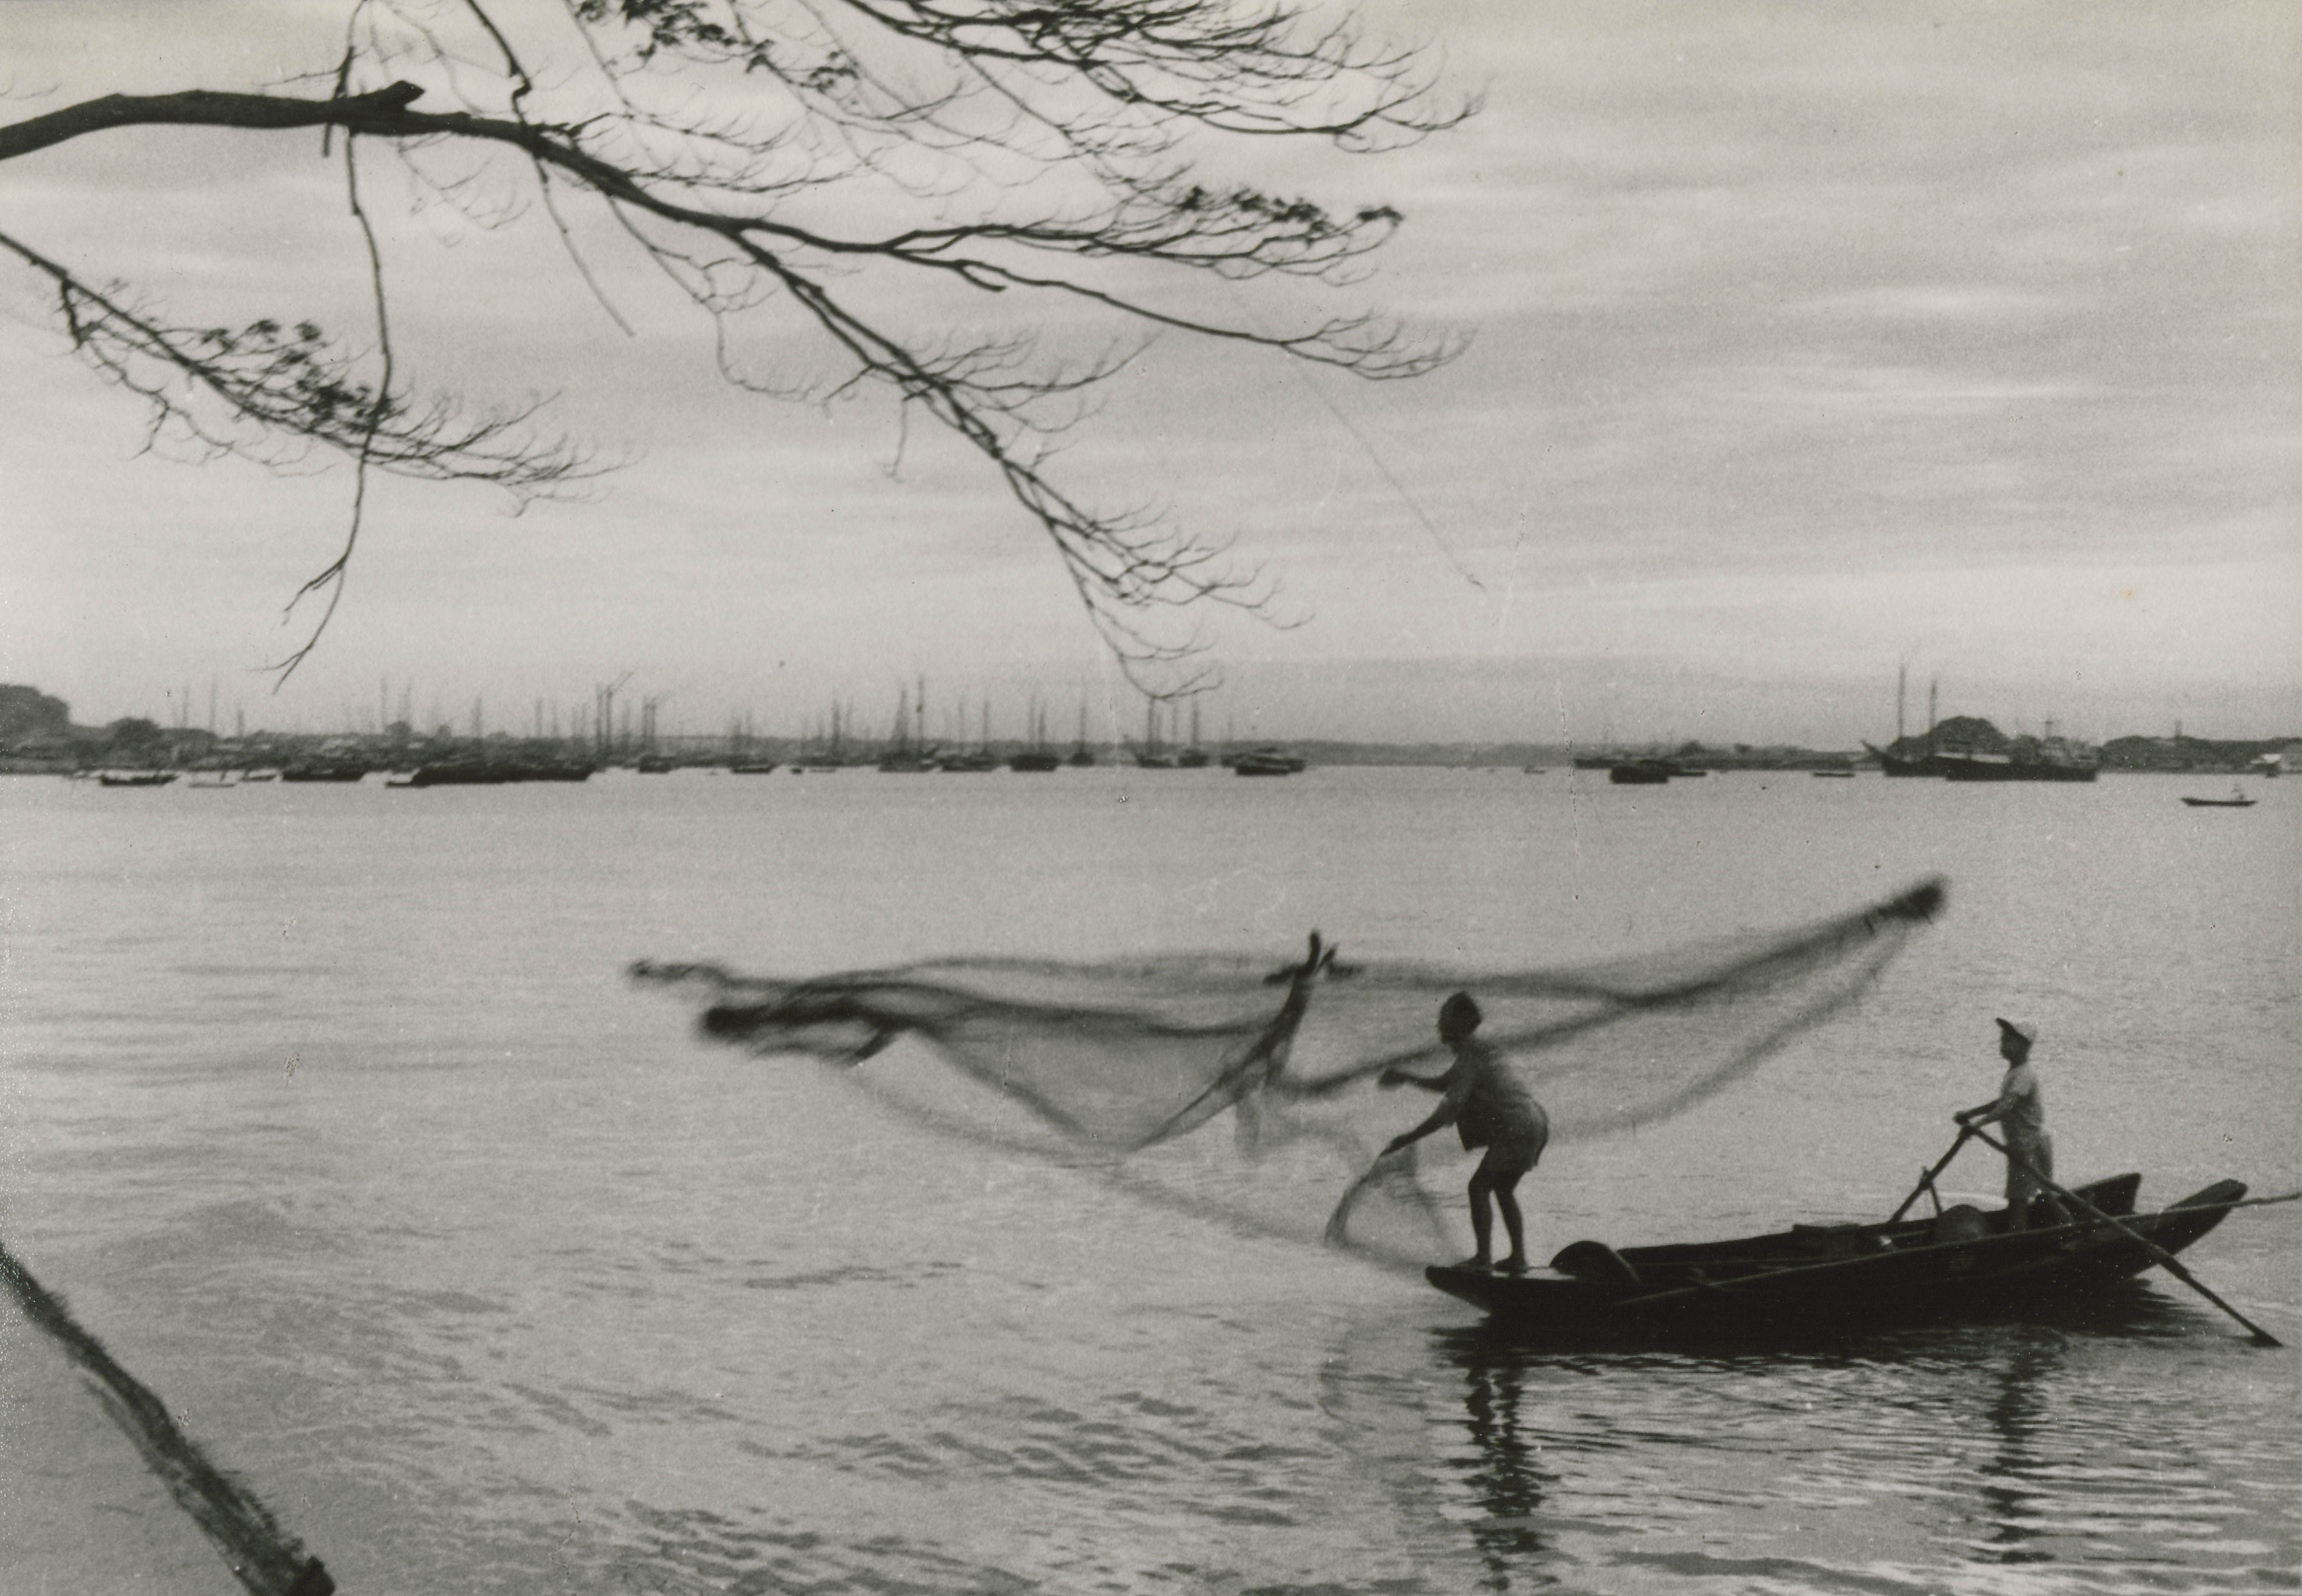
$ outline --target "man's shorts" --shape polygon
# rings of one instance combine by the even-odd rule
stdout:
[[[2044,1189],[2039,1178],[2052,1179],[2054,1167],[2052,1136],[2042,1133],[2034,1145],[2009,1140],[2009,1147],[2026,1155],[2028,1162],[2010,1156],[2007,1168],[2006,1194],[2009,1209],[2017,1212],[2026,1211],[2029,1202]]]
[[[1491,1180],[1521,1176],[1534,1168],[1548,1142],[1548,1124],[1536,1122],[1499,1138],[1489,1144],[1477,1172]]]

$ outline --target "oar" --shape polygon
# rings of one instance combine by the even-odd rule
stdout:
[[[2252,1333],[2256,1346],[2280,1348],[2284,1343],[2250,1320],[2202,1282],[2169,1251],[2039,1172],[2026,1156],[2015,1152],[1981,1130],[1969,1127],[1971,1135],[2021,1163],[2045,1189],[2142,1247],[2154,1260]],[[2021,1216],[2009,1214],[2010,1223]]]
[[[1935,1180],[1960,1152],[1965,1143],[1975,1132],[1973,1129],[1962,1123],[1960,1131],[1948,1151],[1936,1163],[1922,1173],[1917,1185],[1889,1218],[1887,1224],[1897,1222],[1921,1194],[1933,1187]]]

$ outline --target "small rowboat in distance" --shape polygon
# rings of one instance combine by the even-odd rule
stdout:
[[[2232,808],[2251,807],[2256,802],[2256,799],[2247,796],[2241,789],[2234,787],[2231,795],[2225,798],[2209,798],[2184,795],[2180,800],[2187,807],[2229,807]]]
[[[1578,1241],[1555,1256],[1548,1268],[1516,1274],[1458,1266],[1433,1266],[1425,1272],[1432,1285],[1487,1311],[1492,1323],[1513,1333],[1592,1338],[1756,1328],[1794,1331],[1931,1323],[1983,1313],[2066,1313],[2104,1305],[2121,1282],[2158,1263],[2151,1246],[2171,1256],[2210,1232],[2247,1195],[2242,1182],[2222,1180],[2154,1214],[2137,1214],[2139,1174],[2127,1173],[2074,1189],[2074,1194],[2117,1224],[2083,1215],[2071,1222],[2009,1229],[2005,1214],[1960,1204],[1936,1214],[1885,1222],[1797,1225],[1785,1231],[1720,1241],[1612,1249],[1594,1241]]]

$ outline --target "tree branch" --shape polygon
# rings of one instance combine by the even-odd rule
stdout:
[[[105,96],[0,128],[0,162],[98,132],[139,125],[212,126],[255,130],[276,130],[332,124],[357,131],[381,131],[382,120],[399,113],[425,91],[418,85],[405,80],[370,93],[320,101],[257,94],[196,90],[155,96]]]
[[[575,245],[554,191],[588,191],[718,328],[721,372],[744,388],[793,398],[794,385],[742,370],[728,336],[731,319],[772,301],[810,320],[851,369],[798,390],[829,397],[875,382],[976,449],[1052,542],[1096,625],[1125,664],[1173,662],[1198,646],[1153,635],[1149,612],[1212,601],[1267,613],[1260,575],[1231,571],[1225,547],[1164,530],[1149,513],[1092,509],[1046,474],[1054,442],[1128,357],[1043,355],[1035,338],[920,332],[869,310],[872,271],[992,296],[1054,296],[1144,327],[1232,340],[1374,378],[1420,375],[1455,356],[1457,339],[1417,340],[1373,315],[1340,315],[1277,332],[1204,293],[1162,302],[1133,268],[1340,283],[1402,220],[1386,205],[1332,211],[1310,201],[1195,181],[1180,134],[1315,137],[1348,149],[1382,148],[1454,124],[1474,107],[1436,104],[1415,55],[1367,42],[1349,23],[1322,24],[1290,0],[562,0],[579,45],[573,74],[557,68],[484,0],[406,14],[390,0],[359,0],[328,97],[205,90],[96,98],[0,129],[0,162],[107,130],[141,126],[207,126],[262,131],[317,127],[391,143],[436,192],[460,200],[470,180],[431,181],[415,157],[432,147],[513,151],[532,172],[564,245]],[[418,411],[394,391],[388,337],[383,379],[371,391],[307,322],[290,334],[268,317],[237,331],[179,328],[1,233],[0,244],[52,280],[73,347],[198,447],[248,451],[240,427],[324,443],[367,468],[483,478],[524,491],[579,472],[571,451],[520,443],[504,416],[459,424],[445,406]],[[179,377],[221,401],[222,425],[183,402]],[[339,595],[358,522],[340,555],[315,582]],[[389,76],[389,86],[352,94],[356,80]],[[417,109],[426,93],[445,94],[448,109]]]

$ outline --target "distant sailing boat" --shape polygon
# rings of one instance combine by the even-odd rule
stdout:
[[[1096,764],[1096,757],[1088,743],[1088,709],[1083,700],[1080,706],[1078,736],[1075,747],[1067,762],[1073,768],[1091,768]]]
[[[1200,743],[1200,708],[1195,697],[1191,708],[1191,727],[1189,745],[1179,751],[1175,757],[1176,767],[1182,769],[1203,769],[1211,763],[1211,757]]]
[[[1904,728],[1907,676],[1907,664],[1898,668],[1896,737],[1890,749],[1880,749],[1866,743],[1862,745],[1878,760],[1883,775],[1892,777],[1940,777],[1947,775],[1947,762],[1936,750],[1934,741],[1938,698],[1938,677],[1929,684],[1928,731],[1922,752],[1913,756],[1910,752]]]
[[[1135,762],[1139,768],[1155,769],[1172,769],[1177,766],[1173,757],[1161,752],[1157,723],[1159,700],[1147,695],[1147,721],[1145,743],[1137,752]]]
[[[1051,772],[1059,768],[1061,760],[1047,741],[1046,710],[1034,700],[1032,707],[1032,727],[1030,746],[1016,752],[1009,760],[1010,769],[1018,772],[1029,773]]]
[[[919,773],[935,769],[935,763],[926,749],[924,735],[924,677],[920,678],[917,702],[911,700],[907,689],[899,689],[899,703],[890,741],[878,765],[880,771],[891,773]]]
[[[828,735],[824,735],[820,726],[812,748],[790,767],[794,774],[835,772],[844,765],[841,705],[835,699],[830,709]]]
[[[944,754],[939,761],[939,768],[946,773],[987,773],[997,769],[997,761],[990,750],[990,718],[987,694],[980,708],[980,735],[973,750],[961,749]]]

